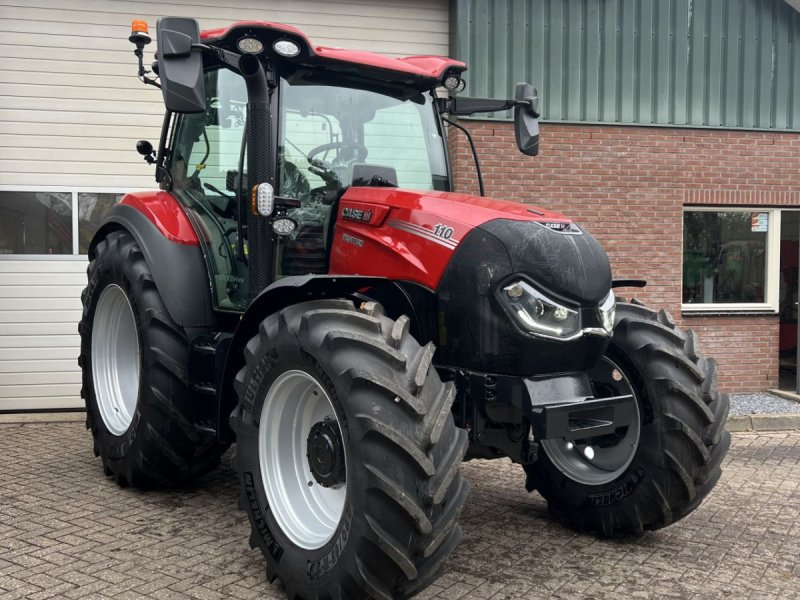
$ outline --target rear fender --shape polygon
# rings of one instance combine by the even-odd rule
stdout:
[[[240,320],[229,346],[219,389],[217,430],[221,440],[231,441],[233,434],[227,421],[236,404],[236,396],[233,386],[233,379],[244,363],[244,347],[257,332],[260,324],[266,317],[288,306],[302,302],[328,298],[351,298],[358,307],[359,300],[374,299],[382,302],[388,316],[397,317],[401,314],[407,314],[412,322],[411,331],[423,345],[433,334],[434,326],[430,323],[435,297],[435,293],[419,286],[377,277],[326,275],[308,275],[282,278],[265,289],[253,300]]]

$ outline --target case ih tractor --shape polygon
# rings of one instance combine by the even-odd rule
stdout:
[[[147,25],[133,23],[140,79],[161,86],[166,109],[158,150],[142,140],[137,148],[155,168],[159,191],[129,194],[111,210],[92,242],[80,332],[86,419],[106,473],[119,484],[148,488],[186,483],[215,467],[233,441],[241,498],[252,528],[251,544],[264,552],[268,580],[281,579],[290,598],[407,598],[436,579],[462,535],[457,521],[470,488],[458,470],[463,458],[509,458],[525,470],[528,490],[536,490],[573,526],[608,536],[663,527],[692,512],[715,485],[730,438],[724,430],[729,401],[715,390],[715,363],[699,355],[694,334],[677,329],[667,313],[616,300],[613,288],[638,282],[612,280],[607,254],[582,227],[544,208],[452,193],[444,123],[454,116],[514,108],[517,145],[528,156],[538,152],[538,97],[528,84],[519,84],[512,100],[458,98],[465,63],[437,57],[390,58],[363,52],[316,47],[296,28],[268,22],[243,22],[201,34],[194,19],[162,18],[158,23],[155,79],[142,64]]]

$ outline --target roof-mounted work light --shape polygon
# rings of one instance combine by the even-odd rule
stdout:
[[[243,53],[250,54],[258,54],[262,52],[264,48],[263,43],[259,40],[255,38],[249,37],[245,37],[238,40],[237,45],[238,49]]]
[[[442,85],[450,92],[458,93],[464,90],[465,86],[465,81],[461,78],[457,72],[448,71],[443,78]]]
[[[300,47],[294,41],[287,39],[279,39],[274,42],[273,49],[280,55],[289,58],[297,56],[300,52]]]

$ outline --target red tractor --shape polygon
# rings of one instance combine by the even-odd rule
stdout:
[[[607,254],[582,227],[545,208],[453,193],[444,126],[453,116],[514,109],[517,146],[528,156],[538,153],[538,96],[531,86],[519,83],[513,100],[459,98],[465,63],[431,56],[399,58],[315,46],[296,28],[257,20],[201,33],[194,19],[162,18],[158,22],[156,80],[142,64],[147,26],[134,22],[140,79],[161,87],[166,109],[158,151],[142,140],[137,148],[154,167],[160,191],[129,194],[111,210],[91,243],[80,333],[83,388],[95,450],[117,484],[147,488],[184,483],[214,468],[233,441],[243,507],[252,525],[251,543],[265,554],[267,579],[281,579],[289,598],[406,598],[435,580],[462,536],[457,521],[470,487],[458,471],[463,458],[509,458],[526,470],[528,490],[537,490],[573,526],[607,535],[664,527],[693,511],[715,485],[730,439],[724,428],[729,400],[715,390],[715,362],[699,355],[694,334],[678,330],[667,313],[616,300],[612,288],[638,283],[612,280]]]

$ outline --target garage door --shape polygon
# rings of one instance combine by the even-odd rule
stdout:
[[[197,16],[202,28],[223,27],[236,20],[259,19],[279,21],[300,27],[315,44],[347,47],[398,55],[429,54],[445,55],[448,51],[448,13],[446,0],[397,2],[386,0],[330,2],[236,0],[168,2],[97,0],[0,0],[0,411],[80,407],[77,323],[80,317],[79,293],[85,282],[86,245],[103,214],[126,191],[154,187],[152,170],[133,150],[138,139],[157,140],[162,112],[160,93],[137,82],[132,45],[127,41],[131,19],[148,19],[154,31],[158,15]]]

